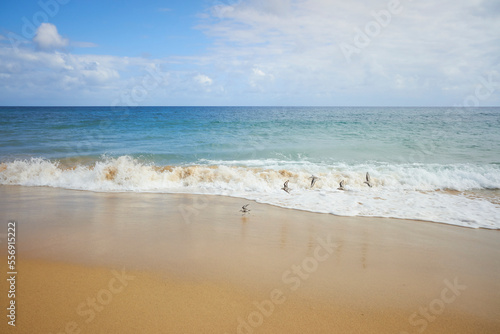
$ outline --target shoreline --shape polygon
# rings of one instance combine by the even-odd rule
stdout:
[[[282,208],[231,197],[203,195],[144,193],[99,193],[43,187],[0,186],[0,218],[17,220],[19,229],[19,326],[57,332],[73,317],[80,326],[88,324],[74,311],[78,304],[102,290],[109,290],[110,270],[125,270],[148,284],[130,284],[124,293],[116,294],[117,302],[106,304],[101,316],[89,324],[96,331],[114,332],[132,330],[199,332],[235,333],[247,327],[256,333],[303,333],[306,329],[319,333],[337,331],[416,333],[425,326],[428,333],[453,333],[459,330],[474,333],[499,331],[500,322],[497,318],[500,307],[500,235],[488,229],[474,229],[438,223],[372,217],[344,217]],[[248,202],[252,211],[245,216],[238,210]],[[112,323],[121,317],[132,317],[120,326]],[[427,317],[420,313],[421,308],[436,311]],[[100,300],[107,297],[116,295],[103,292]],[[173,297],[162,299],[158,291]],[[46,305],[47,309],[36,310],[36,305]],[[268,309],[259,310],[255,303]]]
[[[459,228],[484,230],[500,232],[500,228],[488,227],[479,226],[479,227],[461,225],[425,219],[409,218],[402,218],[386,216],[377,216],[361,215],[351,216],[325,212],[311,211],[307,209],[281,206],[276,204],[261,201],[244,197],[240,197],[235,195],[211,194],[179,192],[166,192],[146,191],[134,192],[136,191],[120,190],[109,191],[65,188],[43,185],[39,186],[13,185],[6,185],[0,184],[0,187],[44,188],[57,189],[65,191],[70,191],[87,193],[106,194],[136,194],[139,196],[143,194],[171,196],[217,197],[222,198],[228,198],[255,203],[259,205],[265,205],[281,209],[303,212],[311,214],[327,215],[331,215],[340,219],[344,218],[349,219],[375,219],[426,223],[444,225]],[[478,199],[474,196],[475,192],[467,191],[458,191],[445,189],[436,191],[448,194],[455,196],[459,195],[463,195],[468,198]],[[493,204],[500,204],[500,199],[492,195],[486,200]],[[500,190],[494,189],[495,192]]]
[[[380,166],[342,165],[327,166],[319,165],[311,167],[320,179],[314,188],[310,187],[310,172],[295,164],[274,169],[269,167],[249,167],[226,165],[159,166],[153,163],[126,155],[116,157],[104,157],[90,166],[79,165],[74,168],[63,168],[59,162],[39,158],[26,161],[17,161],[0,165],[0,178],[5,185],[45,186],[101,192],[119,192],[164,193],[209,194],[245,198],[286,208],[351,217],[383,217],[399,219],[416,219],[476,228],[500,229],[500,191],[496,182],[497,168],[490,166],[478,168],[473,165],[454,165],[446,166],[424,165],[417,167],[403,164],[399,165],[384,164]],[[366,168],[371,170],[374,188],[363,184]],[[292,190],[291,196],[280,190],[285,180],[289,180]],[[477,179],[491,179],[491,190],[487,184],[478,184]],[[345,180],[346,191],[338,190],[339,180]],[[458,173],[467,176],[458,183],[453,176]]]

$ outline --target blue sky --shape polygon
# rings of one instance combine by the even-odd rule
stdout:
[[[496,0],[443,0],[438,2],[423,0],[355,0],[351,1],[325,0],[221,0],[176,1],[60,0],[21,1],[5,0],[0,3],[0,105],[308,105],[481,106],[500,105],[500,3]]]

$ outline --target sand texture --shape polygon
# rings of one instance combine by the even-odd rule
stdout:
[[[426,222],[375,218],[343,217],[283,209],[240,199],[217,196],[129,193],[97,193],[38,187],[0,186],[0,217],[5,229],[9,219],[17,222],[16,328],[9,327],[4,314],[1,333],[322,333],[500,333],[500,232],[495,230],[470,229]],[[8,282],[4,279],[1,286],[2,305],[7,305]],[[2,239],[2,270],[7,273],[6,246]],[[251,210],[247,215],[238,210],[247,202]]]

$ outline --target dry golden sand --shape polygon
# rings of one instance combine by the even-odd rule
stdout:
[[[9,327],[5,315],[1,333],[218,333],[441,333],[500,333],[500,231],[476,230],[424,222],[371,218],[350,218],[288,210],[238,199],[213,196],[82,192],[57,189],[0,186],[0,219],[5,222],[12,218],[17,221],[18,274],[16,284],[16,328]],[[5,279],[0,286],[3,305],[7,305],[7,283]],[[252,211],[244,217],[238,209],[247,202]],[[6,273],[6,255],[1,268]]]
[[[255,302],[265,305],[268,316],[261,315],[262,325],[250,331],[242,324],[240,332],[271,333],[398,333],[409,328],[403,321],[413,310],[379,307],[371,303],[361,307],[346,306],[335,302],[330,303],[288,294],[279,298],[280,303],[271,308],[263,300],[270,300],[270,295],[258,289],[250,291],[226,284],[181,280],[144,272],[125,271],[127,286],[122,286],[118,279],[111,284],[117,291],[111,293],[109,283],[116,277],[111,269],[68,264],[26,260],[20,262],[17,333],[57,333],[61,332],[104,333],[237,333],[237,318],[249,318],[257,323],[261,320],[254,314],[257,309]],[[499,324],[468,315],[451,312],[444,312],[428,329],[428,333],[496,333]],[[3,324],[4,333],[13,331]],[[118,267],[115,272],[123,273]]]

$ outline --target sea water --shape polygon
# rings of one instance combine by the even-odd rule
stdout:
[[[321,107],[17,107],[0,107],[0,184],[12,184],[28,186],[47,186],[103,192],[113,191],[213,194],[244,198],[283,207],[348,216],[375,216],[426,220],[463,226],[500,229],[500,107],[469,108]],[[288,179],[291,190],[288,194],[281,189]],[[372,188],[365,183],[367,171],[371,177]],[[312,188],[310,178],[313,174],[319,178]],[[338,189],[342,179],[345,183],[345,190]]]

